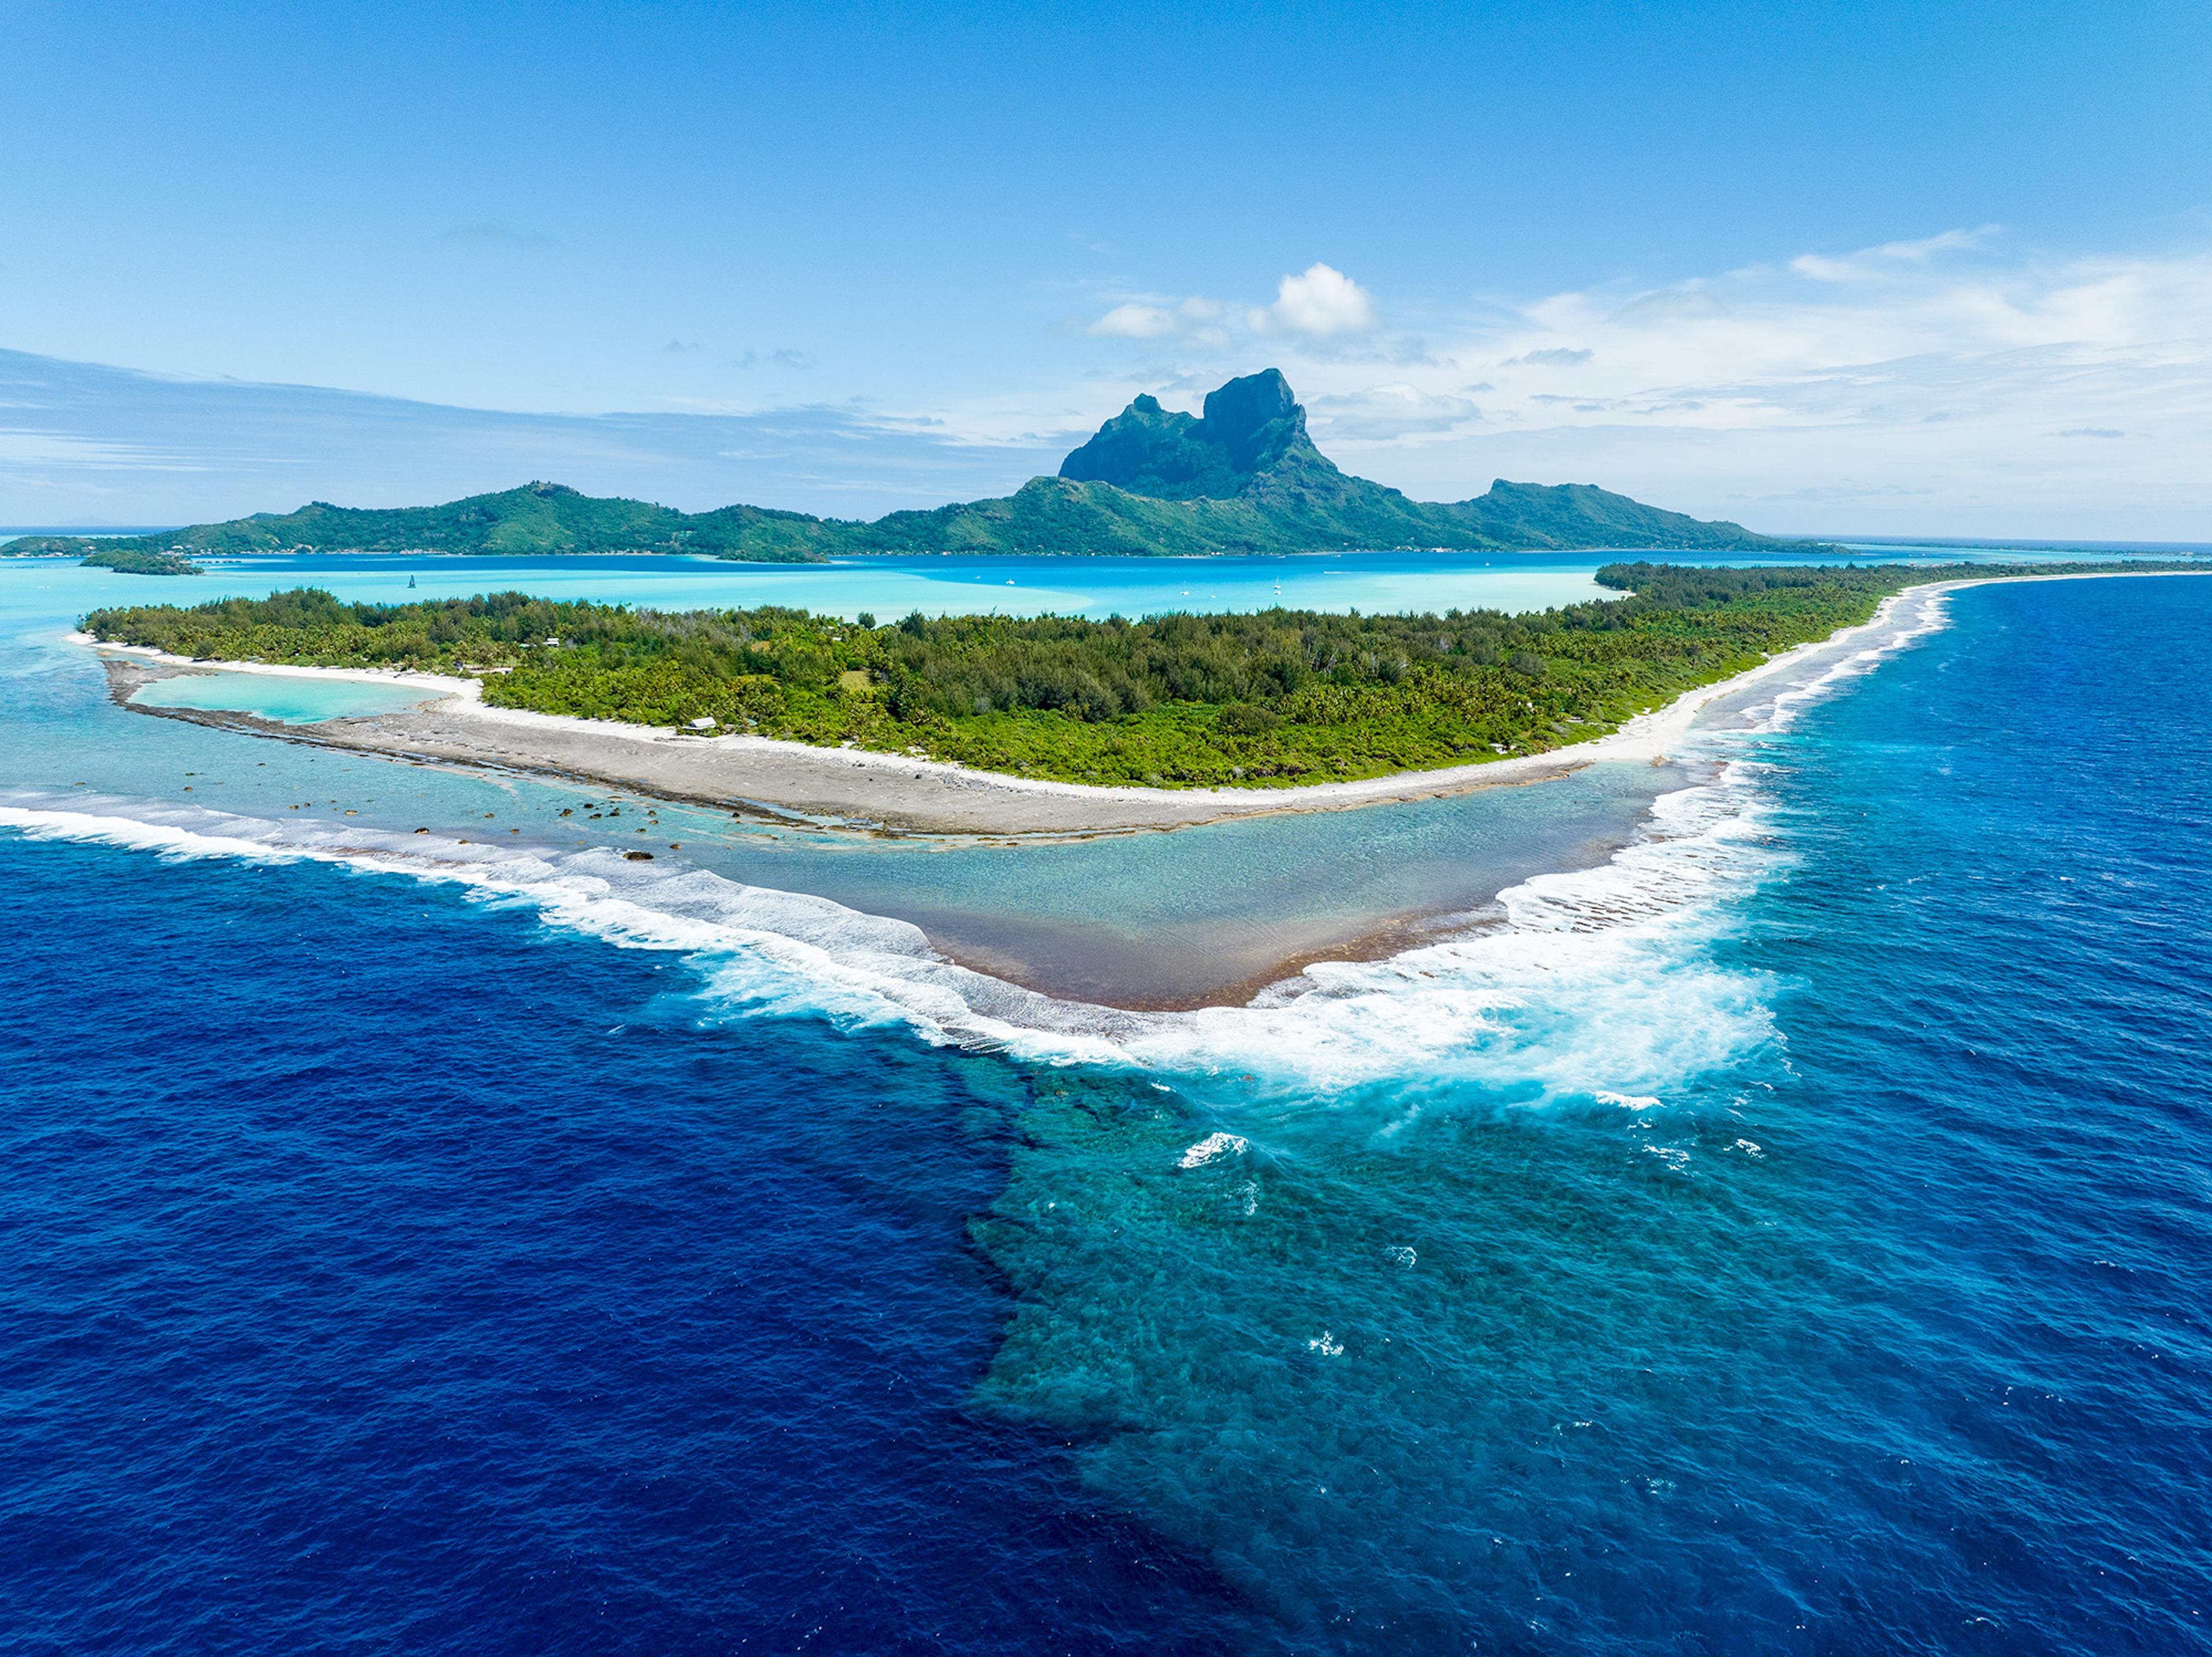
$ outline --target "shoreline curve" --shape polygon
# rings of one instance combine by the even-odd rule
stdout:
[[[1547,780],[1601,762],[1664,764],[1708,707],[1750,686],[1890,633],[1917,629],[1944,593],[1996,582],[2142,578],[2212,571],[2100,571],[1942,581],[1910,588],[1883,599],[1874,617],[1686,693],[1603,735],[1544,752],[1360,780],[1271,789],[1170,789],[1085,784],[1028,778],[856,748],[828,748],[747,734],[700,736],[649,727],[493,707],[482,703],[480,680],[410,672],[191,660],[146,647],[112,645],[72,632],[117,670],[137,663],[182,672],[234,672],[422,686],[440,699],[419,710],[290,726],[220,710],[143,708],[136,710],[397,758],[546,776],[820,826],[911,836],[1020,840],[1168,830],[1235,819],[1413,801]],[[169,674],[118,673],[118,702],[140,684]]]

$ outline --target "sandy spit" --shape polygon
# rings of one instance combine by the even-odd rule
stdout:
[[[442,697],[422,710],[282,728],[221,714],[183,716],[366,752],[550,775],[666,798],[853,827],[912,834],[996,838],[1060,837],[1176,828],[1235,819],[1430,799],[1556,777],[1598,761],[1658,763],[1667,759],[1707,706],[1760,680],[1818,672],[1844,655],[1935,625],[1943,593],[1986,582],[1967,579],[1917,586],[1886,600],[1872,620],[1778,655],[1741,674],[1692,691],[1607,734],[1553,752],[1358,781],[1285,788],[1164,789],[1081,785],[979,771],[953,764],[735,734],[701,737],[659,728],[486,706],[476,679],[382,670],[201,662],[140,647],[102,646],[82,633],[72,637],[108,654],[189,670],[194,668],[404,684]],[[2103,575],[1985,578],[1989,580],[2109,579]]]

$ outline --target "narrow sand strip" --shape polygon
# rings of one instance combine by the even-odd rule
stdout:
[[[1164,789],[1074,784],[974,771],[960,765],[852,749],[828,749],[750,735],[691,736],[655,728],[496,708],[483,704],[478,680],[394,671],[200,662],[139,647],[99,645],[84,634],[72,637],[106,655],[179,667],[404,684],[443,698],[425,709],[303,727],[275,727],[244,716],[168,709],[160,713],[357,751],[555,776],[672,799],[904,833],[997,838],[1054,837],[1174,828],[1228,819],[1407,801],[1545,780],[1600,761],[1656,764],[1669,757],[1708,706],[1764,679],[1810,676],[1846,655],[1932,626],[1942,594],[2000,580],[2124,579],[2138,571],[1954,580],[1909,588],[1884,600],[1870,621],[1779,655],[1746,672],[1691,691],[1607,734],[1552,752],[1359,781],[1284,788]],[[2142,571],[2141,577],[2212,571]]]

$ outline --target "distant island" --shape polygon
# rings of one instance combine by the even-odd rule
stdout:
[[[151,575],[198,575],[204,572],[178,552],[153,550],[141,541],[127,545],[111,539],[94,541],[93,549],[80,561],[83,566],[111,569],[121,573]]]
[[[1206,396],[1200,417],[1165,410],[1152,395],[1141,395],[1066,459],[1057,477],[1034,478],[1011,496],[890,514],[868,523],[739,504],[693,515],[632,499],[595,497],[545,481],[423,509],[348,509],[325,503],[135,538],[26,536],[0,549],[9,556],[70,556],[143,573],[188,573],[191,557],[301,551],[517,555],[687,553],[751,562],[819,562],[832,557],[896,553],[983,553],[1179,556],[1418,549],[1475,551],[1623,549],[1716,552],[1841,553],[1839,546],[1758,535],[1733,522],[1700,521],[1583,484],[1548,486],[1497,480],[1486,494],[1457,503],[1425,503],[1342,471],[1312,443],[1304,410],[1278,369],[1232,380]]]

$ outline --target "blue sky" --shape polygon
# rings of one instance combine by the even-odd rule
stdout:
[[[1008,488],[1143,388],[1187,405],[1226,375],[1278,362],[1311,406],[1316,436],[1346,466],[1432,497],[1478,493],[1493,476],[1599,482],[1683,509],[1785,530],[2212,536],[2212,22],[2203,5],[771,6],[133,7],[0,3],[9,100],[0,199],[1,521],[154,521],[339,499],[406,502],[545,474],[696,507],[732,499],[852,513]]]

